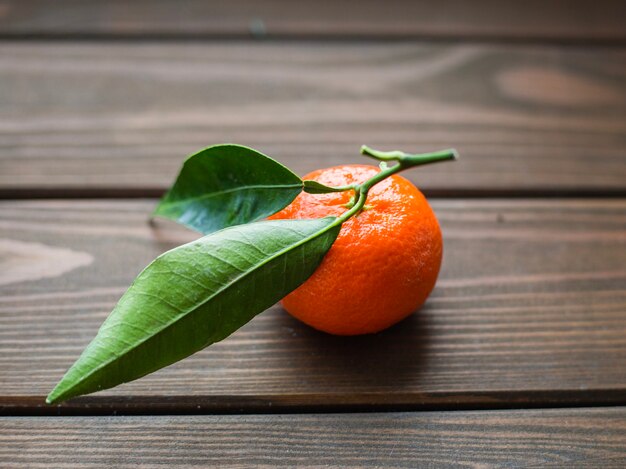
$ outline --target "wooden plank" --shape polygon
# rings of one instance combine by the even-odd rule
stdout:
[[[623,403],[626,392],[626,200],[531,201],[525,200],[434,200],[434,206],[445,235],[445,254],[441,276],[433,294],[421,312],[382,334],[344,339],[319,333],[297,322],[275,305],[226,340],[153,375],[91,397],[80,398],[63,405],[59,411],[69,413],[144,412],[229,412],[243,410],[370,408],[496,407],[608,403]],[[194,234],[161,221],[154,229],[145,223],[154,201],[20,201],[0,203],[0,408],[5,414],[57,412],[56,408],[43,406],[43,398],[94,335],[99,326],[136,274],[160,252],[194,238]]]
[[[365,161],[357,153],[362,143],[385,149],[426,151],[455,145],[463,157],[458,163],[427,167],[408,176],[431,195],[626,194],[626,48],[600,48],[421,44],[409,43],[238,43],[77,44],[55,43],[1,44],[0,52],[0,196],[130,196],[159,194],[171,183],[185,155],[210,144],[232,141],[252,146],[276,157],[301,174],[320,167]]]
[[[0,463],[7,467],[112,467],[178,465],[186,466],[199,465],[249,467],[327,467],[530,467],[624,467],[626,463],[626,408],[615,408],[464,412],[278,415],[123,417],[74,417],[0,418]]]
[[[626,8],[620,0],[547,0],[483,0],[468,2],[461,0],[448,0],[413,2],[406,0],[390,0],[383,3],[372,0],[361,0],[357,6],[351,3],[322,0],[313,3],[304,1],[287,2],[276,0],[238,0],[226,2],[208,2],[193,0],[170,2],[166,0],[125,2],[121,0],[103,2],[72,0],[57,1],[52,4],[43,0],[18,1],[4,0],[0,5],[0,34],[5,36],[114,37],[212,37],[216,36],[307,37],[401,37],[572,40],[625,40],[626,34],[623,26],[626,19]]]

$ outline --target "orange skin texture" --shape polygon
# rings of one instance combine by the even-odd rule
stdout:
[[[411,182],[400,176],[394,175],[373,186],[368,195],[365,210],[344,223],[336,240],[318,268],[308,280],[282,300],[283,307],[293,316],[318,330],[337,335],[358,335],[378,332],[406,318],[423,304],[435,285],[442,259],[442,236],[436,217],[422,193]],[[302,193],[286,208],[270,217],[270,219],[299,219],[341,215],[347,210],[346,206],[354,191],[318,195]],[[380,171],[377,167],[366,165],[342,165],[312,172],[304,177],[331,186],[340,186],[363,182]]]

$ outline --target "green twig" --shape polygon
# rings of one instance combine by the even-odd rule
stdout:
[[[361,148],[361,153],[365,155],[370,156],[383,162],[392,161],[398,162],[393,166],[389,167],[381,165],[381,171],[364,182],[354,186],[356,200],[353,206],[338,218],[338,223],[342,223],[361,211],[365,205],[369,191],[372,187],[387,178],[399,172],[409,168],[438,162],[454,160],[458,159],[458,153],[453,149],[448,149],[435,152],[420,154],[408,154],[400,151],[384,152],[372,149],[364,145]]]

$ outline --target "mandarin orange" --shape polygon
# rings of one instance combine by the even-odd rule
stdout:
[[[440,268],[442,256],[442,236],[436,217],[422,193],[412,183],[400,176],[394,175],[373,186],[369,193],[364,210],[344,223],[337,239],[318,268],[308,280],[282,300],[283,307],[294,317],[319,330],[338,335],[354,335],[378,332],[404,319],[423,304],[434,287]],[[353,191],[321,194],[301,193],[288,207],[273,215],[270,219],[296,219],[338,216],[345,212]],[[304,177],[331,186],[360,184],[380,171],[377,167],[366,165],[342,165],[312,172]]]

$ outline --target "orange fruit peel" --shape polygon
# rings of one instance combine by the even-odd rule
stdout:
[[[441,231],[434,213],[422,193],[410,182],[396,173],[408,167],[456,158],[456,153],[450,150],[424,155],[408,155],[401,152],[380,152],[364,147],[363,152],[382,161],[399,161],[395,166],[345,165],[314,171],[302,178],[316,189],[311,193],[306,189],[289,205],[269,219],[298,219],[337,216],[343,225],[339,235],[320,265],[311,277],[282,300],[283,307],[293,316],[318,330],[337,335],[354,335],[378,332],[406,318],[423,304],[434,287],[440,268],[443,249]],[[323,187],[328,187],[327,193],[320,193]]]

